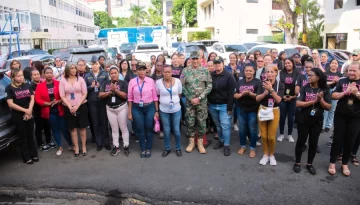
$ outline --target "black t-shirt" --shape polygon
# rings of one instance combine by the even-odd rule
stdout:
[[[304,75],[299,75],[296,81],[296,86],[299,86],[300,88],[308,84],[308,78]]]
[[[111,95],[106,98],[105,101],[108,106],[114,106],[119,105],[127,101],[126,99],[123,99],[118,96],[119,95],[113,94],[115,95]],[[127,82],[122,80],[117,80],[119,81],[115,81],[115,84],[118,90],[119,90],[126,93],[128,92],[128,84]],[[110,91],[110,86],[112,81],[108,80],[109,81],[104,82],[100,89],[100,92],[106,92]],[[115,102],[113,101],[113,97],[115,98]]]
[[[246,79],[242,79],[237,82],[236,87],[236,93],[241,93],[247,90],[251,92],[256,94],[259,86],[261,85],[261,81],[259,79],[253,78],[250,82],[246,82]],[[253,98],[247,95],[242,97],[238,100],[237,106],[241,107],[244,111],[249,112],[257,112],[259,105],[255,98]]]
[[[33,96],[33,92],[29,84],[25,83],[18,87],[13,87],[11,84],[7,86],[5,90],[7,95],[6,99],[13,99],[14,104],[15,104],[23,108],[28,109],[31,99],[32,94]],[[13,109],[12,108],[12,112],[15,113],[23,113]]]
[[[172,77],[174,77],[180,79],[181,74],[183,69],[185,68],[181,66],[177,67],[174,67],[172,64],[171,68],[172,66]]]
[[[280,82],[284,84],[285,85],[285,89],[283,94],[286,95],[294,96],[295,94],[295,85],[298,75],[297,71],[295,70],[291,73],[289,73],[284,70],[280,72]]]
[[[327,82],[332,82],[336,75],[337,76],[340,78],[342,77],[342,76],[341,72],[337,71],[334,73],[329,70],[325,72],[325,74],[327,78]],[[335,84],[330,85],[331,90],[332,89],[336,86],[336,82]]]
[[[270,107],[272,105],[273,105],[272,107],[278,107],[279,105],[280,104],[276,103],[273,97],[269,91],[269,94],[263,98],[260,102],[260,104],[266,107]],[[283,98],[285,89],[285,85],[282,83],[280,82],[278,85],[277,79],[273,85],[273,88],[276,93],[282,98]],[[263,94],[265,89],[263,87],[261,82],[258,88],[257,95],[259,95]]]
[[[311,101],[316,99],[319,92],[323,92],[324,93],[323,98],[325,102],[330,103],[331,103],[331,99],[329,89],[311,88],[310,84],[306,84],[306,85],[302,87],[300,91],[299,96],[296,100],[307,102]],[[317,103],[308,107],[302,107],[300,112],[300,116],[301,116],[303,120],[305,120],[309,117],[316,117],[317,119],[318,120],[322,122],[323,120],[324,107],[321,107],[320,102]],[[312,116],[311,113],[312,111],[316,111],[315,112]]]
[[[351,94],[350,95],[346,95],[342,98],[338,100],[337,106],[335,112],[341,114],[345,114],[349,116],[350,117],[360,117],[360,101],[355,95]],[[351,80],[347,77],[348,78],[344,78],[340,79],[336,85],[334,92],[343,92],[347,90],[348,85],[354,82],[355,82],[358,89],[360,89],[360,80]]]
[[[158,80],[163,78],[163,75],[159,76],[154,73],[153,74],[151,77],[155,82]]]
[[[48,91],[48,93],[50,98],[50,102],[51,102],[55,99],[54,92],[54,83],[50,83],[52,84],[46,84]],[[50,107],[50,112],[53,113],[54,113],[58,112],[58,108],[57,106],[54,106]]]
[[[295,63],[295,67],[297,72],[300,74],[304,74],[305,73],[303,65],[300,63]]]
[[[40,105],[39,105],[36,103],[34,103],[33,112],[35,116],[40,116],[41,114],[41,109]],[[33,81],[30,86],[33,92],[35,92],[38,84],[34,83]]]

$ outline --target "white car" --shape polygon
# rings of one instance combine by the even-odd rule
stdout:
[[[168,48],[168,54],[170,57],[176,52],[178,47],[181,43],[182,42],[172,42],[170,46]]]
[[[310,50],[308,47],[300,45],[282,44],[263,44],[265,45],[261,45],[255,46],[248,51],[249,52],[254,53],[254,51],[259,50],[263,56],[268,50],[269,50],[274,48],[278,50],[278,53],[282,52],[280,51],[285,51],[285,52],[287,55],[287,57],[291,57],[292,55],[296,53],[300,53],[301,50],[305,48],[306,49],[307,49],[309,54],[311,54]]]
[[[164,53],[163,52],[163,51],[158,44],[150,43],[144,43],[136,46],[135,51],[132,55],[135,55],[135,58],[138,60],[145,62],[150,62],[151,60],[151,56],[153,55],[157,56]]]
[[[235,52],[240,53],[245,53],[248,51],[246,47],[242,44],[238,43],[214,43],[209,51],[208,50],[209,54],[214,51],[218,56],[221,56],[224,60],[225,65],[227,65],[229,62],[229,56],[230,54]]]

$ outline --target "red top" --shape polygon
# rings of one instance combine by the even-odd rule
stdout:
[[[50,97],[48,93],[48,89],[46,83],[47,82],[43,82],[38,84],[36,89],[35,92],[35,102],[41,106],[41,117],[47,119],[51,118],[50,117],[50,107],[48,106],[44,106],[45,101],[46,102],[50,102]],[[54,96],[56,100],[61,100],[59,92],[59,81],[55,80],[53,80],[54,86]],[[59,113],[60,116],[64,116],[64,108],[62,104],[61,103],[57,104],[57,105]]]

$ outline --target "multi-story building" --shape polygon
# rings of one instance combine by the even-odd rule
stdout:
[[[272,0],[239,0],[235,1],[223,0],[197,0],[197,20],[200,28],[205,28],[211,32],[214,39],[222,41],[247,42],[252,41],[256,41],[258,36],[271,36],[272,34],[270,24],[270,19],[272,8]]]
[[[20,47],[22,49],[36,48],[47,49],[65,48],[72,45],[85,45],[90,41],[95,39],[94,29],[95,29],[93,12],[88,5],[80,0],[13,0],[9,1],[0,1],[0,24],[2,29],[9,15],[12,15],[13,20],[17,19],[16,16],[18,16],[20,28],[13,28],[20,31],[19,37]],[[10,35],[0,35],[0,39],[1,49],[3,53],[7,53],[10,40]],[[9,22],[4,30],[10,31]],[[14,34],[12,37],[13,42],[16,42],[16,37]],[[13,25],[18,26],[16,22],[12,21]]]
[[[330,1],[324,1],[325,10],[324,33],[324,47],[331,49],[345,49],[351,51],[360,50],[360,21],[357,19],[360,19],[360,0],[334,0]]]

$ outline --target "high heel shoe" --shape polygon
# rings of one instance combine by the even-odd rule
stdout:
[[[345,170],[344,171],[343,166],[341,166],[341,170],[343,175],[347,177],[349,177],[351,173],[349,169]]]

